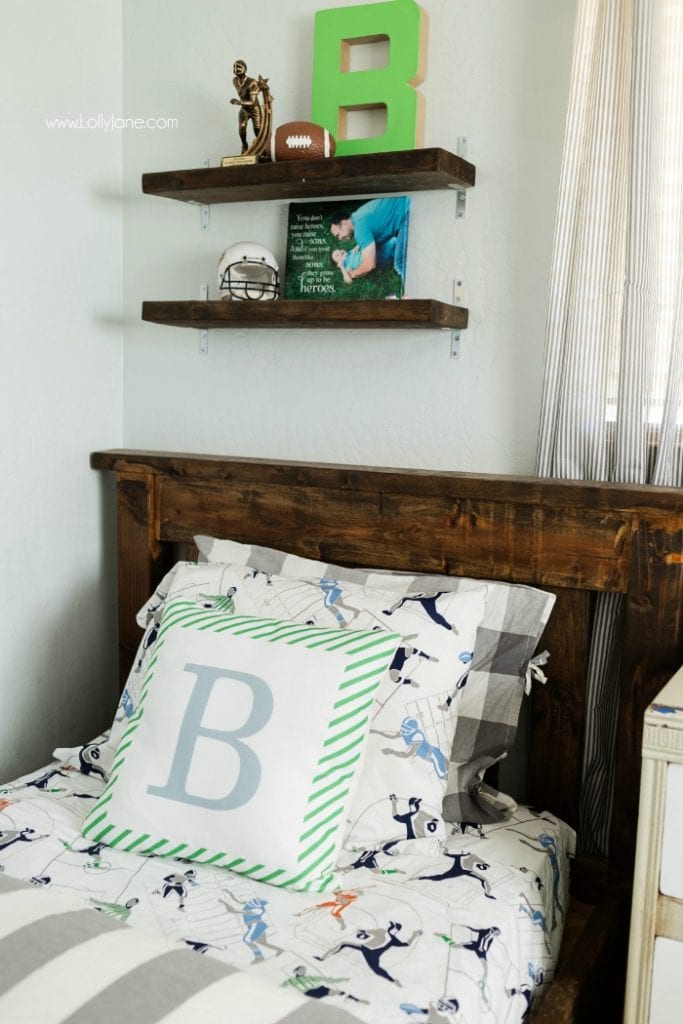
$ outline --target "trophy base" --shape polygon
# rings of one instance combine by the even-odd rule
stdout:
[[[259,156],[255,154],[247,154],[249,155],[233,156],[226,156],[221,159],[221,167],[225,167],[250,165],[254,165],[259,162]]]

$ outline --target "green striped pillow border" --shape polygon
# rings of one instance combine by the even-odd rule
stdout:
[[[341,630],[337,627],[328,629],[288,621],[227,613],[219,608],[199,608],[195,602],[179,598],[170,601],[165,609],[151,659],[141,687],[139,702],[117,749],[107,785],[84,825],[83,835],[112,847],[146,856],[173,857],[226,868],[259,881],[285,888],[324,891],[334,882],[333,868],[339,828],[344,825],[343,814],[355,774],[358,770],[375,693],[401,639],[400,634],[379,630]],[[309,811],[305,815],[299,840],[298,870],[293,874],[261,864],[249,864],[225,851],[212,851],[205,847],[192,849],[187,845],[146,833],[136,834],[109,821],[108,808],[121,768],[144,716],[145,702],[168,630],[180,628],[231,634],[304,647],[309,650],[342,651],[348,656],[321,754],[310,786]]]

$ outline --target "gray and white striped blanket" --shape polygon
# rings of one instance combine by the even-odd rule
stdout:
[[[0,1021],[4,1024],[183,1024],[345,1024],[357,1019],[339,1007],[325,1006],[294,991],[287,990],[217,960],[204,957],[117,922],[69,896],[36,888],[0,874]]]

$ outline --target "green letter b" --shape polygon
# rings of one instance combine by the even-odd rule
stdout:
[[[328,129],[336,138],[336,155],[345,155],[416,148],[421,145],[421,97],[415,87],[422,79],[424,13],[414,0],[390,0],[380,3],[318,11],[315,16],[313,75],[312,120]],[[346,139],[345,117],[348,110],[386,107],[387,124],[385,134],[370,138]],[[378,41],[387,38],[389,42],[389,60],[386,67],[380,69],[349,71],[349,51],[352,44]]]

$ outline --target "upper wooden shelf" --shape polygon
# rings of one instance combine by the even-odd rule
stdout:
[[[450,188],[463,190],[475,184],[475,166],[465,160],[439,147],[305,161],[285,161],[241,166],[206,168],[146,173],[142,177],[142,191],[147,194],[202,204],[254,201],[268,199],[338,196],[351,195],[355,193],[391,193]]]
[[[142,308],[142,319],[149,322],[171,326],[200,329],[213,328],[247,328],[251,327],[308,328],[439,328],[462,329],[467,326],[468,314],[467,309],[428,299],[377,301],[360,300],[322,301],[290,300],[259,301],[201,300],[173,301],[144,301]]]

